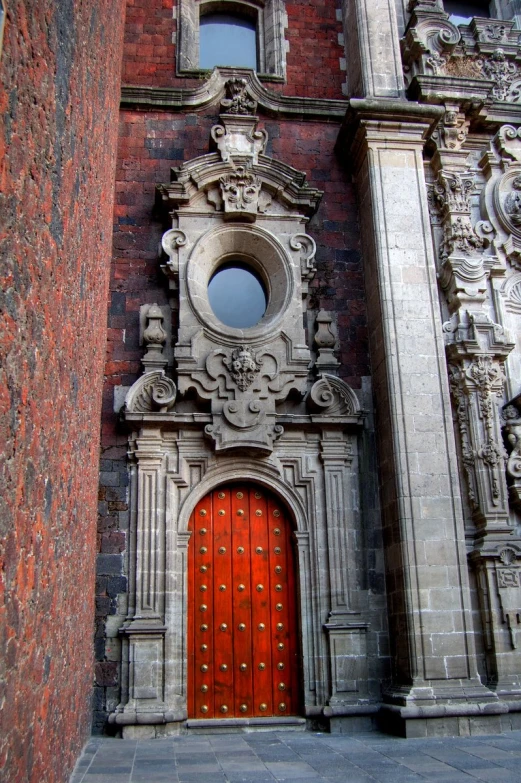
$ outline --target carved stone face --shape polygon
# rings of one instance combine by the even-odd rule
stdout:
[[[249,351],[245,350],[240,350],[237,356],[235,356],[232,364],[233,370],[236,373],[252,371],[255,372],[257,368],[257,365]]]

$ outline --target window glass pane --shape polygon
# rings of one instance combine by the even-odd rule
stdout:
[[[490,18],[489,2],[466,2],[463,0],[444,0],[444,10],[450,14],[450,21],[454,24],[468,24],[473,17]]]
[[[210,69],[217,65],[244,67],[257,69],[256,32],[256,27],[253,20],[238,16],[223,14],[209,14],[201,17],[200,22],[200,68],[205,69]]]
[[[214,313],[223,324],[236,328],[248,328],[258,323],[266,311],[267,301],[264,287],[260,279],[255,272],[239,261],[232,261],[219,268],[210,281],[208,288],[208,293],[210,304]]]

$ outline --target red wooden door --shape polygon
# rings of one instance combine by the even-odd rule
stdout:
[[[219,487],[198,503],[190,519],[189,573],[188,658],[188,712],[190,718],[256,717],[298,714],[298,661],[295,584],[295,562],[290,523],[282,506],[272,494],[254,484],[236,484]]]

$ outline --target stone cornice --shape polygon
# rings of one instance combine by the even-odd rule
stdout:
[[[148,108],[152,110],[162,109],[172,111],[201,110],[214,105],[218,106],[225,93],[224,85],[227,80],[233,77],[239,77],[246,80],[248,93],[268,115],[300,119],[312,119],[326,121],[342,121],[349,104],[347,100],[317,99],[295,96],[286,96],[269,89],[262,84],[256,73],[248,69],[230,68],[215,68],[209,78],[197,87],[193,88],[162,87],[123,85],[121,93],[121,108]]]
[[[349,108],[340,132],[336,148],[352,169],[356,169],[363,156],[362,152],[370,138],[374,142],[388,143],[393,140],[400,146],[412,144],[416,145],[421,144],[429,137],[444,113],[444,107],[417,103],[404,100],[370,99],[352,98],[349,102]]]

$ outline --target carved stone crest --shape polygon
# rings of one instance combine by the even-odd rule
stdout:
[[[239,78],[233,78],[228,80],[225,84],[226,97],[221,101],[221,107],[224,114],[239,115],[247,115],[251,116],[255,114],[257,107],[257,102],[250,97],[247,90],[247,83],[245,79]]]
[[[220,187],[224,205],[224,212],[230,217],[249,217],[254,218],[259,208],[259,196],[262,184],[260,179],[249,171],[244,166],[239,166],[235,171],[225,175],[220,178]]]
[[[249,347],[242,345],[232,351],[231,357],[227,357],[223,358],[223,363],[227,368],[233,380],[241,391],[245,391],[254,381],[261,368],[262,360],[257,357]]]
[[[518,69],[516,64],[507,60],[504,50],[498,47],[486,60],[479,60],[478,63],[483,74],[484,78],[494,82],[492,93],[495,99],[501,102],[514,99],[510,94],[512,88],[512,84],[518,73]]]

